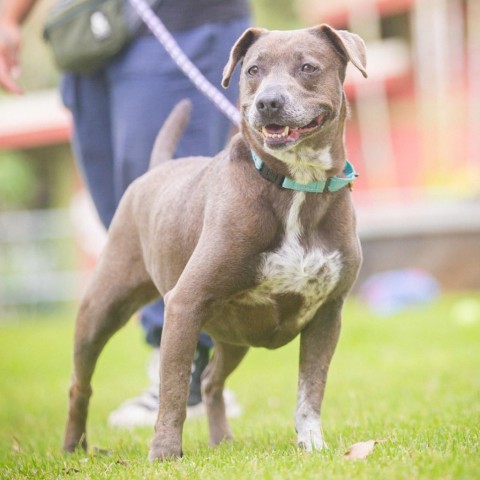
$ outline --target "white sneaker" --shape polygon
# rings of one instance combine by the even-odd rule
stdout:
[[[138,427],[154,427],[157,418],[159,402],[159,382],[158,377],[160,358],[158,347],[152,354],[148,368],[148,372],[152,385],[139,395],[124,402],[115,410],[111,412],[108,418],[108,424],[114,427],[130,429]],[[229,390],[224,390],[224,399],[228,418],[233,418],[241,415],[242,409],[236,400],[234,393]],[[206,414],[204,402],[199,401],[187,407],[187,418],[190,419],[199,417]]]
[[[138,427],[154,426],[155,424],[158,412],[158,389],[152,386],[137,396],[124,402],[115,410],[111,412],[108,418],[108,425],[121,428],[132,429]]]

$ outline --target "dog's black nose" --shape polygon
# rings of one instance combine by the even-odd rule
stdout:
[[[277,92],[265,92],[257,98],[256,105],[258,112],[264,115],[270,115],[276,113],[282,109],[285,105],[285,97],[281,94]]]

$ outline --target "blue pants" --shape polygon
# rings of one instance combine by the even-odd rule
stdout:
[[[182,98],[190,98],[193,104],[192,118],[176,150],[176,157],[195,155],[213,156],[225,146],[231,126],[228,120],[208,99],[204,97],[180,71],[154,36],[144,36],[137,39],[99,71],[89,75],[66,75],[62,83],[62,94],[65,105],[72,111],[74,125],[73,144],[75,156],[103,224],[108,228],[120,199],[129,184],[147,170],[151,151],[158,131],[174,105]],[[223,68],[227,61],[230,49],[234,42],[249,25],[249,18],[244,18],[222,23],[205,24],[192,29],[175,32],[174,36],[182,49],[213,85],[220,85]],[[155,346],[159,345],[164,312],[164,301],[159,301],[144,308],[142,312],[142,324],[145,329],[147,341]],[[236,101],[238,94],[237,79],[225,93],[232,102]],[[199,342],[206,346],[212,346],[209,336],[202,334]]]

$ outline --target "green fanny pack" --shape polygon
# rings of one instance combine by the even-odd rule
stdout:
[[[141,20],[127,0],[60,0],[47,14],[44,30],[44,38],[51,47],[55,62],[61,70],[76,73],[90,73],[103,66],[105,62],[119,52],[128,44],[138,31],[141,24]],[[162,0],[146,0],[153,7]]]

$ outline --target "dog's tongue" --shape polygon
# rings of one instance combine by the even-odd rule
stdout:
[[[286,127],[284,126],[279,125],[275,124],[270,124],[272,125],[268,125],[265,127],[266,131],[270,134],[280,134],[284,132]]]

